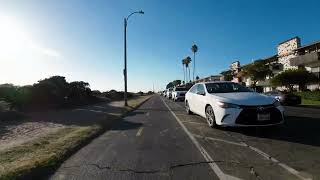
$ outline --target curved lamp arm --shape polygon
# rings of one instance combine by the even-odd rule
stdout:
[[[144,14],[144,13],[141,9],[141,11],[132,12],[131,14],[127,16],[126,20],[127,22],[131,15],[132,16],[134,14],[140,13],[138,14]]]

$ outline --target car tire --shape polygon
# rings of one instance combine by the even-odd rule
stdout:
[[[194,113],[190,110],[189,104],[190,103],[186,102],[186,106],[185,104],[187,114],[191,115],[192,114]]]
[[[206,107],[205,111],[207,123],[208,123],[209,127],[214,128],[218,128],[218,125],[216,123],[214,112],[211,106],[210,105]]]

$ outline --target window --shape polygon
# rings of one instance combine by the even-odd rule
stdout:
[[[208,93],[223,93],[240,92],[252,92],[251,90],[246,87],[236,83],[207,83],[206,86]]]
[[[197,91],[197,89],[198,85],[194,85],[190,90],[191,93],[196,93]]]
[[[204,86],[201,84],[199,84],[197,88],[197,93],[202,94],[206,93],[205,92]]]

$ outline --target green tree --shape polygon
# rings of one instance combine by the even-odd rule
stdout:
[[[225,81],[231,81],[233,79],[233,75],[231,70],[226,70],[228,71],[224,71],[219,74],[222,74]]]
[[[52,77],[41,80],[37,83],[33,85],[34,89],[34,97],[40,104],[42,103],[46,104],[51,103],[57,103],[59,104],[63,102],[68,95],[69,93],[69,85],[63,76],[52,76]]]
[[[293,91],[293,87],[294,85],[298,85],[300,90],[304,90],[306,86],[306,84],[311,83],[313,83],[319,81],[319,79],[313,74],[309,72],[304,69],[290,69],[278,74],[274,77],[272,78],[271,82],[273,86],[283,86],[287,87],[290,91]]]
[[[90,96],[91,91],[89,83],[81,81],[75,81],[70,83],[69,84],[69,91],[68,98],[75,99],[83,99],[89,96]]]
[[[171,82],[174,84],[172,85],[177,86],[181,84],[181,80],[175,80]]]
[[[196,54],[198,50],[198,46],[194,43],[191,48],[191,50],[193,53],[194,57],[194,61],[193,66],[194,64],[193,69],[193,82],[195,80],[195,76],[194,78],[195,74],[195,65],[196,63],[195,58],[195,54]]]
[[[171,82],[169,82],[166,87],[166,89],[173,88],[174,86],[175,85]]]
[[[252,81],[253,82],[252,86],[255,87],[256,87],[257,82],[260,81],[265,80],[266,76],[271,75],[272,75],[272,72],[268,65],[263,61],[262,60],[258,60],[253,63],[246,66],[241,70],[240,75],[240,76],[244,76],[249,77]]]

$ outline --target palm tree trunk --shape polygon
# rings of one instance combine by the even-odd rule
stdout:
[[[191,81],[190,70],[190,66],[189,69],[189,81]]]
[[[183,64],[183,73],[184,79],[183,77],[184,81],[184,84],[186,82],[185,79],[186,75],[185,77],[185,68]]]
[[[194,62],[193,66],[194,64],[193,69],[193,81],[195,81],[195,65],[196,61],[195,56],[195,51],[194,54]]]

